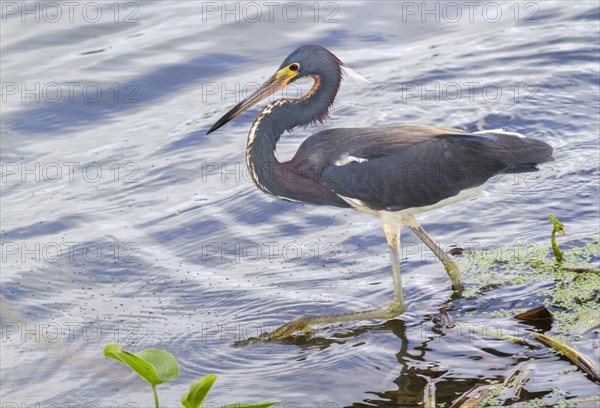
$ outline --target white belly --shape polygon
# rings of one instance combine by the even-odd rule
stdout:
[[[419,207],[414,207],[394,212],[400,214],[404,213],[412,215],[423,213],[432,210],[436,209],[462,201],[474,198],[480,195],[484,190],[484,184],[470,189],[463,190],[455,196],[444,199],[432,205]],[[340,197],[350,205],[354,209],[361,212],[377,216],[379,215],[379,211],[373,210],[369,208],[361,201],[353,198],[345,197],[340,195]]]

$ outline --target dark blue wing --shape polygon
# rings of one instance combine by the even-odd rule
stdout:
[[[410,135],[398,136],[376,137],[381,143],[373,143],[372,139],[366,148],[360,147],[359,139],[353,139],[347,148],[335,148],[337,155],[332,155],[322,169],[322,183],[338,195],[359,200],[374,210],[395,210],[432,205],[442,200],[456,195],[463,190],[481,185],[490,178],[509,167],[542,162],[549,159],[553,149],[545,143],[536,140],[497,133],[474,135],[463,133],[448,134],[442,129],[437,135],[419,138],[408,143],[397,142],[411,139]]]

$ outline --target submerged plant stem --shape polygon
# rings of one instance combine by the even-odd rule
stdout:
[[[577,267],[563,267],[564,270],[577,273],[593,273],[600,274],[600,270],[598,269],[593,268]]]
[[[157,395],[156,385],[151,385],[154,397],[155,404],[155,408],[159,408],[158,393]]]
[[[483,335],[493,337],[502,340],[508,341],[528,347],[532,349],[540,348],[532,343],[526,340],[515,337],[502,333],[490,332],[474,325],[469,327],[479,333]]]
[[[592,362],[586,357],[571,347],[553,338],[540,333],[534,332],[530,332],[536,339],[549,347],[559,351],[569,360],[576,365],[583,371],[588,374],[591,380],[600,384],[600,375],[594,363]]]
[[[559,247],[556,241],[556,235],[557,231],[561,235],[565,234],[562,223],[552,215],[550,215],[549,218],[553,225],[553,229],[551,235],[551,245],[557,262],[561,263],[565,260],[562,252]]]

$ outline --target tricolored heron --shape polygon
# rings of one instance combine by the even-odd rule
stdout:
[[[360,320],[391,319],[404,312],[403,292],[400,275],[400,226],[407,226],[428,246],[444,265],[455,291],[462,290],[461,275],[456,263],[423,229],[412,215],[468,195],[467,191],[484,183],[490,178],[508,168],[539,163],[551,159],[552,149],[548,144],[516,134],[496,130],[468,133],[460,130],[418,125],[397,125],[360,128],[339,128],[322,130],[306,139],[291,160],[281,163],[275,156],[276,145],[284,131],[323,121],[327,117],[340,85],[344,64],[327,49],[316,45],[306,45],[297,49],[286,58],[275,73],[259,89],[232,108],[208,130],[207,134],[216,130],[252,106],[298,79],[310,77],[315,80],[309,92],[298,99],[282,98],[268,105],[259,113],[249,132],[246,150],[247,167],[256,185],[267,194],[285,200],[349,208],[380,217],[388,244],[393,274],[394,299],[387,307],[359,312],[298,317],[263,338],[268,339],[282,338],[313,324]]]

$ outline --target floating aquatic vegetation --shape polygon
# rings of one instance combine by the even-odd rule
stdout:
[[[600,261],[600,237],[596,237],[584,245],[563,250],[565,263],[558,265],[552,254],[552,250],[547,246],[531,244],[519,244],[509,248],[486,251],[475,251],[467,253],[458,261],[467,281],[472,282],[466,290],[465,296],[478,302],[484,301],[481,294],[502,288],[534,284],[542,289],[535,293],[540,305],[546,308],[553,316],[553,332],[560,338],[566,340],[575,335],[586,332],[600,324],[600,273],[580,273],[581,270],[590,271],[597,270],[591,266]],[[492,317],[512,317],[528,310],[506,308],[485,312]],[[547,282],[547,288],[543,288],[542,282]]]
[[[487,302],[490,297],[489,293],[514,287],[536,287],[531,292],[533,299],[526,299],[535,306],[536,300],[539,306],[525,309],[513,306],[508,308],[484,311],[483,314],[496,318],[514,318],[520,321],[519,325],[533,326],[535,330],[528,330],[531,336],[530,341],[514,337],[501,332],[495,333],[472,326],[473,330],[487,337],[492,337],[531,347],[532,342],[537,350],[543,345],[563,356],[582,370],[591,381],[600,382],[598,367],[574,347],[568,344],[581,340],[585,334],[600,327],[600,271],[596,267],[600,260],[600,237],[594,237],[583,245],[578,241],[562,244],[566,248],[561,249],[556,242],[556,234],[564,235],[564,226],[554,217],[550,217],[554,227],[551,237],[551,245],[525,243],[506,248],[495,248],[485,251],[465,252],[459,262],[466,280],[471,283],[465,293],[468,300],[477,303]],[[508,376],[503,384],[475,386],[453,402],[452,407],[491,407],[518,403],[520,407],[566,407],[591,406],[599,401],[597,397],[571,399],[558,388],[542,398],[531,399],[526,389],[527,384],[534,375],[534,359],[529,359]],[[434,321],[444,325],[448,321],[447,312],[443,309]],[[459,316],[469,316],[473,311],[461,313],[459,306],[456,310],[457,326],[461,325]],[[532,351],[526,351],[521,355],[526,357]]]

